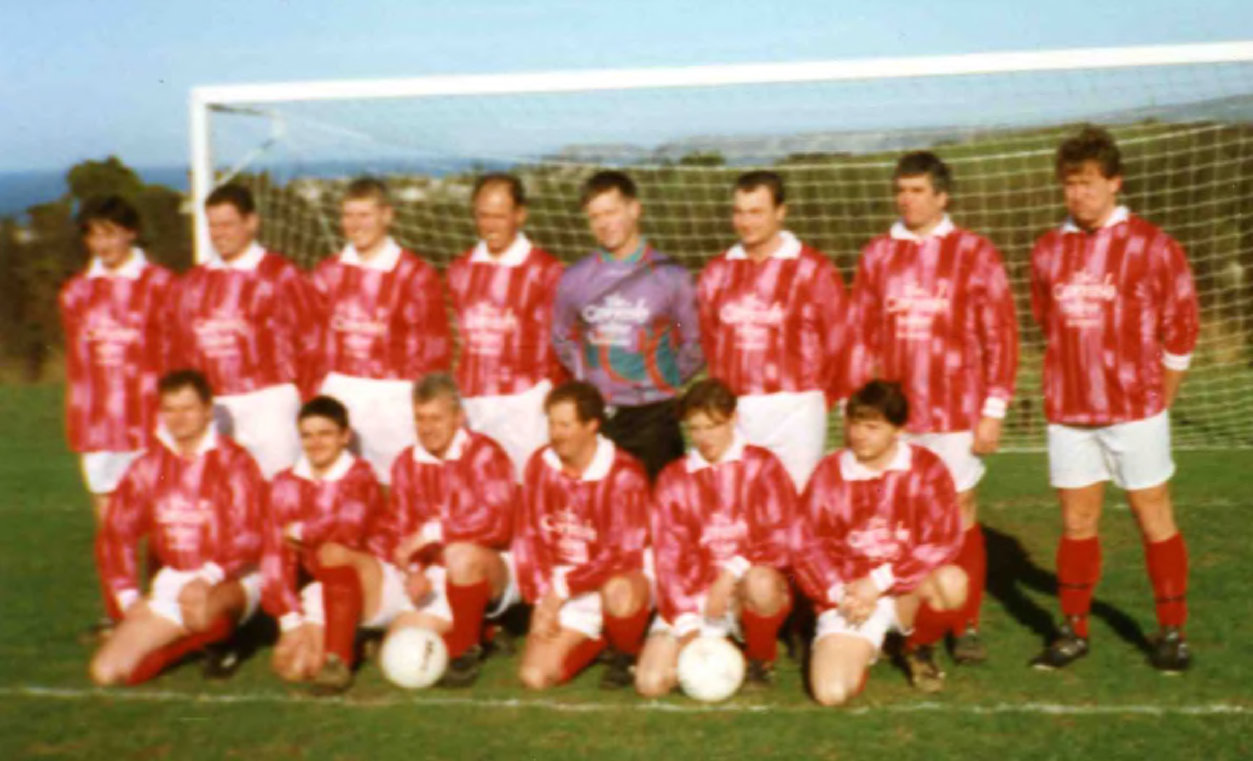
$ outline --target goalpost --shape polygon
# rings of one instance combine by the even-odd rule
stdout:
[[[1176,443],[1183,447],[1253,447],[1253,41],[1246,42],[810,62],[195,87],[190,104],[192,183],[199,259],[208,251],[202,205],[211,188],[231,178],[251,185],[261,206],[264,242],[306,266],[340,248],[337,199],[347,181],[362,174],[383,175],[394,189],[398,239],[441,267],[475,241],[468,194],[476,176],[488,170],[513,171],[524,180],[530,200],[529,235],[568,262],[586,253],[593,244],[577,203],[580,181],[604,166],[625,168],[640,185],[649,240],[693,269],[732,243],[729,190],[739,172],[773,167],[789,186],[789,227],[834,259],[850,285],[858,250],[894,219],[890,175],[896,159],[904,150],[932,149],[949,163],[956,177],[951,212],[957,223],[989,237],[1004,254],[1016,297],[1023,342],[1017,394],[1003,439],[1008,449],[1040,449],[1044,438],[1040,403],[1041,339],[1031,319],[1027,286],[1029,252],[1035,238],[1065,217],[1051,162],[1057,143],[1083,122],[1099,123],[1114,132],[1126,157],[1125,203],[1184,243],[1201,293],[1203,332],[1174,418]]]

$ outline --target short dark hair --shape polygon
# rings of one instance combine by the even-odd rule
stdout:
[[[229,204],[235,208],[241,215],[246,216],[256,213],[255,200],[250,190],[244,186],[236,183],[228,183],[213,190],[207,197],[205,201],[205,208]]]
[[[84,202],[77,216],[76,221],[81,235],[86,235],[93,223],[107,222],[137,234],[140,232],[140,216],[137,209],[128,201],[117,194],[90,198]]]
[[[348,430],[350,427],[348,411],[344,404],[334,397],[319,394],[303,404],[300,409],[297,418],[298,422],[313,417],[325,418],[333,422],[341,431]]]
[[[735,413],[738,398],[725,382],[716,378],[707,378],[693,384],[679,400],[677,413],[680,420],[685,420],[690,416],[698,412],[702,412],[714,419],[725,420]]]
[[[904,154],[898,161],[893,174],[893,181],[906,177],[925,175],[929,178],[932,189],[938,193],[950,193],[953,185],[950,169],[937,155],[929,151],[915,151]]]
[[[514,175],[501,172],[495,172],[481,175],[474,183],[471,199],[476,201],[482,191],[490,187],[503,187],[508,191],[514,205],[518,207],[525,206],[527,202],[524,185],[520,179]]]
[[[775,206],[783,205],[786,201],[786,190],[783,178],[776,172],[769,170],[753,170],[742,174],[737,178],[734,188],[735,192],[751,192],[763,187],[768,188]]]
[[[848,398],[845,408],[845,416],[849,421],[881,418],[898,427],[902,427],[906,424],[909,414],[908,401],[900,384],[894,381],[872,380],[857,390]]]
[[[455,380],[451,374],[444,372],[434,372],[425,375],[415,382],[413,389],[413,402],[418,403],[424,403],[432,401],[438,398],[448,398],[453,402],[454,406],[459,408],[461,404],[460,392]]]
[[[1078,133],[1063,141],[1057,150],[1055,168],[1057,179],[1062,180],[1070,173],[1080,170],[1086,162],[1093,161],[1098,164],[1102,176],[1108,179],[1122,175],[1121,154],[1114,137],[1105,129],[1092,125],[1085,125]]]
[[[193,389],[204,405],[212,402],[213,396],[212,388],[204,374],[197,370],[184,368],[171,371],[162,376],[158,381],[157,388],[158,396],[164,396],[188,388]]]
[[[544,409],[547,414],[557,403],[569,402],[573,404],[580,422],[586,423],[592,420],[597,420],[603,430],[606,419],[605,402],[599,390],[593,385],[585,381],[573,380],[562,384],[553,389],[546,398],[544,404]]]
[[[638,190],[636,184],[627,173],[617,170],[601,170],[592,175],[584,184],[580,199],[580,206],[585,207],[595,198],[605,193],[617,191],[626,199],[638,199]]]
[[[343,201],[360,200],[372,200],[382,206],[392,206],[390,192],[387,185],[382,179],[371,176],[364,176],[353,180],[347,187],[343,197]]]

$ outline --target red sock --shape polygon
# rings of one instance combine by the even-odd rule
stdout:
[[[473,584],[460,585],[447,582],[445,586],[447,597],[453,616],[452,629],[444,637],[450,659],[458,657],[480,641],[482,634],[482,626],[486,607],[490,600],[491,590],[489,583],[485,580]]]
[[[221,616],[212,622],[205,631],[187,635],[153,651],[144,657],[127,677],[126,684],[133,686],[150,680],[167,668],[192,653],[202,649],[207,646],[226,639],[233,631],[234,627],[230,617]]]
[[[908,649],[934,644],[940,641],[953,625],[960,615],[960,611],[938,611],[922,601],[918,610],[914,623],[913,630],[907,637],[906,645]]]
[[[363,606],[361,585],[355,569],[350,566],[319,567],[315,576],[323,585],[322,592],[326,619],[325,646],[327,653],[336,654],[349,668],[355,664],[355,637]]]
[[[1101,558],[1101,549],[1099,537],[1082,540],[1076,540],[1063,537],[1058,546],[1056,560],[1060,602],[1063,614],[1068,618],[1076,619],[1074,623],[1075,633],[1081,637],[1088,637],[1088,618],[1095,585],[1100,578]]]
[[[746,607],[741,611],[741,621],[744,631],[746,655],[749,659],[767,662],[776,661],[778,646],[778,632],[790,611],[790,605],[785,605],[774,614],[768,616],[759,614]]]
[[[568,653],[562,665],[561,682],[567,682],[588,666],[600,653],[604,649],[606,642],[602,637],[594,639],[584,639]]]
[[[965,571],[968,579],[966,600],[953,624],[952,633],[958,637],[968,628],[977,629],[979,624],[979,615],[986,582],[986,551],[984,534],[980,524],[976,523],[964,532],[962,546],[954,563]]]
[[[641,606],[634,614],[624,617],[615,617],[606,613],[604,617],[605,627],[608,640],[618,652],[632,656],[638,655],[642,648],[645,631],[649,621],[650,611],[647,606]]]
[[[1181,534],[1177,533],[1167,540],[1145,544],[1147,566],[1155,597],[1157,619],[1160,626],[1183,627],[1187,617],[1186,594],[1187,589],[1188,561],[1187,549]]]

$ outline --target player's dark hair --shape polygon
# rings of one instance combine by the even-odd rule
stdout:
[[[475,182],[472,193],[472,201],[477,199],[482,191],[490,187],[504,187],[509,193],[513,204],[517,207],[525,206],[527,202],[524,185],[520,179],[514,175],[501,172],[494,172],[480,176]]]
[[[179,369],[167,373],[158,380],[157,387],[158,396],[163,396],[189,388],[194,390],[203,404],[211,404],[213,397],[212,389],[207,379],[200,371],[192,369]]]
[[[950,169],[937,155],[929,151],[913,151],[905,154],[899,159],[893,174],[893,182],[903,177],[910,177],[924,175],[928,176],[932,189],[937,193],[950,193],[953,185]]]
[[[415,382],[413,389],[413,400],[415,404],[426,403],[441,398],[448,398],[458,409],[461,405],[461,399],[459,390],[455,380],[451,374],[443,372],[434,372],[425,375]]]
[[[776,172],[768,170],[753,170],[742,174],[737,178],[734,188],[735,192],[752,192],[763,187],[768,188],[775,206],[783,205],[786,201],[786,188],[782,177]]]
[[[345,405],[335,398],[327,395],[320,395],[314,397],[302,405],[297,416],[297,422],[313,417],[323,418],[331,421],[342,431],[349,430],[349,414]]]
[[[892,381],[872,380],[857,390],[848,398],[845,409],[845,416],[849,421],[875,419],[883,419],[895,426],[902,427],[906,424],[909,414],[908,401],[899,383]]]
[[[723,422],[734,414],[737,404],[737,397],[722,380],[715,378],[707,378],[693,384],[679,400],[677,413],[680,420],[685,420],[697,412],[703,412],[712,419]]]
[[[140,216],[137,210],[129,201],[117,195],[88,198],[83,204],[77,216],[76,221],[81,235],[86,235],[92,223],[107,222],[137,234],[140,232]]]
[[[343,201],[362,200],[373,200],[381,206],[392,207],[390,192],[385,182],[377,177],[369,176],[362,176],[349,183],[343,197]]]
[[[564,383],[553,389],[545,399],[544,409],[547,414],[556,404],[568,402],[574,405],[579,422],[586,423],[595,419],[603,430],[606,420],[605,402],[599,390],[593,385],[585,381],[574,380]]]
[[[213,190],[207,197],[205,201],[205,208],[230,204],[243,216],[254,214],[256,210],[255,200],[250,190],[244,186],[234,183],[228,183]]]
[[[634,181],[624,172],[617,170],[603,170],[595,173],[585,182],[580,198],[580,206],[585,207],[595,198],[605,193],[617,190],[624,199],[638,199],[638,190]]]
[[[1105,129],[1092,125],[1086,125],[1076,134],[1062,142],[1057,151],[1055,167],[1056,175],[1059,180],[1064,180],[1068,174],[1080,170],[1086,162],[1093,161],[1098,164],[1102,176],[1108,179],[1122,175],[1121,153],[1112,135]]]

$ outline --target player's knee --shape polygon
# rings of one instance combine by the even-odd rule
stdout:
[[[631,577],[619,576],[609,580],[602,589],[602,593],[605,612],[610,616],[623,617],[633,615],[646,604],[647,591],[639,589],[642,585],[633,583]]]
[[[935,599],[928,601],[931,606],[939,610],[955,610],[964,604],[967,595],[968,577],[963,569],[955,565],[944,565],[937,569],[933,575],[935,594]]]
[[[786,586],[781,575],[775,570],[764,567],[752,567],[743,577],[743,592],[745,605],[758,614],[769,615],[775,613],[786,604],[787,596]]]
[[[481,581],[485,578],[481,551],[479,547],[466,543],[455,543],[447,546],[444,550],[444,566],[450,581],[460,585],[471,584]]]
[[[518,675],[523,687],[533,690],[542,690],[554,685],[557,681],[554,675],[538,664],[525,663],[519,669]]]
[[[125,674],[108,658],[98,654],[89,664],[89,676],[92,682],[99,686],[110,686],[119,684],[123,681]]]
[[[636,673],[635,686],[638,693],[644,698],[657,698],[668,694],[672,689],[675,682],[674,678],[661,669],[651,669],[639,668]]]
[[[820,705],[833,707],[845,704],[856,694],[845,679],[833,677],[825,679],[816,679],[813,684],[813,696]]]
[[[318,561],[321,566],[328,567],[335,567],[350,564],[351,560],[351,553],[347,548],[340,544],[333,542],[329,542],[320,546],[317,552]]]

